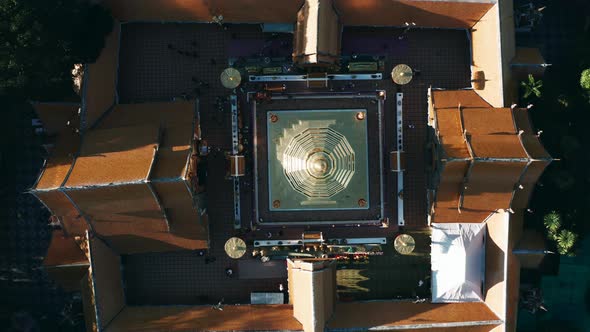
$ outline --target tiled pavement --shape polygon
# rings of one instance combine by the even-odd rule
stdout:
[[[402,255],[396,252],[390,242],[383,249],[383,256],[371,256],[368,263],[350,264],[339,264],[337,272],[338,293],[340,300],[373,300],[426,298],[430,298],[430,232],[426,230],[419,232],[407,232],[415,238],[417,245],[411,255]]]
[[[195,24],[137,24],[124,24],[122,31],[118,93],[120,103],[156,100],[167,100],[184,95],[200,98],[201,125],[204,138],[215,148],[226,150],[230,148],[229,112],[218,114],[215,105],[215,98],[229,94],[219,83],[219,74],[227,63],[225,51],[232,38],[264,38],[257,25],[229,25],[226,31],[215,25]],[[277,291],[280,282],[286,285],[286,280],[277,279],[243,280],[226,277],[224,272],[227,267],[236,268],[236,262],[227,258],[223,250],[224,241],[234,234],[230,182],[226,181],[222,153],[213,153],[208,164],[208,209],[211,227],[211,249],[208,254],[216,258],[215,262],[208,264],[196,252],[180,252],[145,254],[126,256],[124,260],[127,301],[131,304],[178,304],[215,303],[223,298],[226,303],[248,303],[250,291]],[[422,73],[401,89],[404,94],[404,130],[407,158],[406,189],[404,193],[406,221],[409,227],[426,227],[425,159],[424,148],[426,133],[427,87],[460,88],[469,87],[469,47],[466,32],[458,30],[415,30],[407,33],[403,50],[387,60],[386,69],[405,62]],[[399,258],[392,255],[376,261],[373,277],[363,283],[371,286],[372,292],[357,294],[358,298],[412,296],[416,286],[429,272],[429,261],[420,256]],[[326,230],[331,235],[361,234],[365,236],[387,236],[390,240],[398,231],[396,226],[385,229],[353,228]],[[368,28],[347,28],[344,34],[398,36],[400,29]],[[386,78],[377,85],[389,91],[385,111],[394,111],[394,94],[398,89]],[[241,235],[248,240],[265,237],[266,229]],[[299,237],[302,231],[285,229],[282,237]],[[395,278],[396,269],[403,270],[406,278]],[[198,81],[205,81],[209,87],[198,87]],[[384,268],[391,263],[391,269]]]

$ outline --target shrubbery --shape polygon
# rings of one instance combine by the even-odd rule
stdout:
[[[562,219],[560,214],[555,211],[552,211],[544,216],[543,221],[545,227],[547,231],[548,238],[556,242],[557,250],[560,255],[564,255],[573,256],[572,250],[576,243],[577,235],[571,231],[566,229],[562,229]]]
[[[583,89],[588,90],[590,90],[590,69],[585,69],[587,70],[582,71],[580,81],[580,85]]]
[[[69,0],[52,1],[40,0],[17,1],[11,0],[0,0],[0,37],[2,52],[0,52],[0,95],[8,95],[29,99],[48,98],[52,99],[59,98],[58,94],[71,89],[72,82],[71,71],[75,63],[86,63],[95,61],[104,45],[105,36],[112,30],[113,19],[107,9],[89,1]]]
[[[540,80],[536,80],[531,73],[528,76],[528,80],[524,81],[521,82],[521,85],[524,89],[524,93],[523,97],[526,99],[532,96],[533,95],[540,99],[541,95],[541,89],[543,86],[543,82]]]

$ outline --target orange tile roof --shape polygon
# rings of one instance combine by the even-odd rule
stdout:
[[[209,243],[206,234],[201,239],[194,239],[166,232],[146,232],[136,229],[133,233],[120,235],[110,235],[104,238],[113,249],[122,254],[131,254],[153,252],[161,252],[187,250],[208,249]]]
[[[537,136],[532,135],[532,130],[526,109],[492,108],[472,90],[430,90],[430,122],[436,129],[437,139],[442,151],[439,159],[443,164],[435,200],[432,222],[482,222],[492,213],[499,209],[507,209],[526,206],[533,186],[545,167],[550,161],[550,157],[540,143]],[[538,159],[543,162],[532,167],[526,166]],[[527,187],[519,192],[514,191],[520,186]]]
[[[454,219],[450,216],[454,216],[458,214],[458,210],[461,188],[469,166],[468,161],[458,161],[445,164],[440,176],[441,179],[437,190],[436,203],[436,218],[440,218],[444,220]],[[438,220],[434,222],[439,222]]]
[[[524,108],[514,108],[513,113],[514,121],[516,126],[518,130],[520,130],[524,131],[524,134],[528,134],[530,135],[534,134],[533,128],[529,118],[528,109]]]
[[[97,233],[104,236],[130,234],[140,231],[149,232],[168,232],[168,226],[160,206],[156,200],[148,184],[143,183],[112,186],[96,187],[85,190],[67,190],[66,193],[85,215]]]
[[[462,209],[473,210],[482,210],[491,213],[498,209],[509,209],[510,203],[515,185],[524,169],[527,163],[515,163],[503,162],[491,163],[477,162],[473,164],[469,178],[464,191],[464,195]]]
[[[99,238],[93,237],[88,242],[92,275],[92,285],[96,307],[97,321],[99,327],[102,331],[126,305],[121,273],[121,258]]]
[[[383,301],[376,301],[372,302],[337,303],[335,311],[327,326],[332,329],[375,328],[397,327],[416,328],[420,325],[445,324],[463,322],[489,322],[490,328],[500,322],[497,316],[483,303],[476,302],[466,303],[438,304]]]
[[[433,103],[435,108],[440,109],[445,109],[449,108],[456,109],[460,105],[464,108],[488,108],[493,107],[483,99],[472,90],[435,90],[433,89],[431,94],[432,94]]]
[[[461,114],[459,111],[458,105],[452,108],[443,108],[439,109],[435,103],[437,125],[437,129],[442,135],[459,136],[463,134],[464,129],[462,125]]]
[[[511,215],[509,225],[509,233],[508,248],[509,254],[507,258],[508,260],[507,272],[506,309],[506,315],[505,320],[507,328],[506,331],[515,331],[517,322],[519,298],[520,292],[520,274],[521,266],[518,257],[511,252],[516,246],[518,241],[522,238],[524,218],[524,211],[519,212]]]
[[[536,183],[546,168],[550,163],[550,161],[542,160],[536,160],[531,162],[530,162],[525,172],[518,181],[519,185],[515,190],[515,194],[512,202],[512,206],[516,208],[526,208],[528,205],[531,196],[535,188]]]
[[[465,141],[465,137],[463,136],[464,130],[460,112],[458,107],[453,108],[443,109],[436,109],[436,127],[440,138],[440,142],[446,157],[453,158],[469,158],[470,154]]]
[[[153,185],[161,201],[162,206],[165,210],[169,220],[171,232],[186,239],[204,240],[208,238],[208,227],[207,220],[200,215],[198,210],[193,207],[193,200],[185,182],[155,182]]]
[[[130,253],[187,249],[202,249],[208,247],[208,221],[194,205],[188,182],[188,168],[196,126],[196,101],[171,102],[119,105],[102,119],[96,128],[85,132],[81,149],[75,144],[76,140],[70,138],[67,132],[61,135],[53,157],[48,160],[46,167],[33,191],[62,222],[69,234],[76,235],[83,234],[89,226],[121,253]],[[73,155],[78,155],[72,164]]]
[[[192,124],[171,126],[166,129],[163,134],[162,143],[158,151],[158,157],[154,166],[153,172],[150,177],[153,179],[161,179],[180,178],[185,179],[188,165],[188,156],[192,154],[191,146],[191,142],[194,133]]]
[[[470,28],[475,23],[492,7],[493,3],[487,3],[448,1],[413,1],[409,0],[387,1],[372,0],[358,1],[336,0],[335,5],[338,10],[341,14],[342,20],[345,25],[355,25],[402,26],[410,18],[419,26],[443,28]]]
[[[96,61],[88,65],[85,72],[82,89],[82,95],[85,107],[84,114],[87,127],[92,127],[116,101],[117,68],[118,64],[120,29],[120,23],[115,20],[112,32],[107,36],[104,47]]]
[[[55,145],[55,147],[46,162],[37,182],[34,186],[34,190],[50,190],[59,188],[66,179],[79,148],[80,144],[80,136],[72,132],[67,131],[61,133],[57,138]]]
[[[162,131],[162,137],[158,152],[158,156],[151,177],[155,179],[186,178],[187,155],[191,153],[190,146],[194,133],[193,128],[197,128],[196,119],[196,101],[176,101],[174,102],[160,102],[137,104],[120,104],[115,106],[112,112],[107,115],[96,127],[101,129],[145,125],[159,125]]]
[[[73,237],[68,237],[60,230],[53,230],[51,240],[47,253],[43,262],[43,266],[54,266],[78,264],[89,264],[86,256],[76,242]]]
[[[527,158],[527,154],[523,147],[519,138],[517,135],[474,135],[468,138],[475,158],[499,158],[506,159],[519,158],[523,159]]]
[[[58,190],[52,190],[48,191],[37,191],[33,193],[42,203],[50,209],[52,214],[58,218],[65,232],[71,236],[79,236],[84,235],[88,227],[86,220],[82,217],[74,204],[70,200],[66,194]]]
[[[98,328],[96,320],[96,313],[95,298],[94,291],[92,285],[92,276],[90,272],[84,276],[80,283],[81,287],[82,302],[85,321],[86,331],[89,332],[97,332]]]
[[[159,143],[159,128],[155,126],[143,126],[139,127],[128,127],[89,131],[84,137],[81,149],[66,183],[64,187],[77,187],[116,184],[143,181],[148,178]]]
[[[251,22],[255,23],[266,22],[282,23],[287,22],[294,22],[297,11],[303,4],[303,0],[294,0],[286,2],[278,2],[274,0],[180,0],[173,1],[165,0],[127,0],[123,2],[116,0],[104,0],[103,3],[112,10],[114,16],[123,21],[169,21],[210,22],[213,15],[222,14],[225,22],[244,23]]]
[[[293,316],[293,310],[291,305],[224,305],[222,311],[214,309],[210,306],[143,306],[139,307],[127,306],[109,326],[108,331],[112,332],[123,331],[127,332],[138,331],[269,331],[275,330],[286,331],[303,331],[302,325]]]
[[[541,143],[537,135],[530,135],[524,134],[520,136],[523,145],[531,159],[548,159],[552,157],[549,154],[545,149]]]
[[[453,135],[440,135],[440,143],[443,148],[445,154],[444,157],[447,158],[451,158],[466,159],[472,157],[466,144],[466,140],[463,136]]]
[[[470,135],[486,135],[509,134],[516,134],[516,129],[512,117],[512,112],[510,108],[468,108],[462,105],[461,108],[462,109],[461,114],[463,118],[464,126]]]
[[[268,22],[282,23],[295,21],[297,12],[303,4],[303,0],[294,0],[283,3],[271,0],[179,0],[175,1],[157,0],[146,1],[142,0],[128,0],[124,2],[113,0],[104,0],[105,5],[111,9],[114,16],[123,21],[196,21],[207,22],[211,21],[213,15],[222,14],[225,22],[234,23],[242,23],[251,22],[255,23]],[[370,0],[356,1],[336,0],[335,5],[341,15],[343,23],[347,25],[362,25],[401,26],[411,17],[419,26],[455,28],[470,28],[476,22],[494,5],[490,2],[440,1],[413,1],[409,0],[387,1]]]
[[[97,129],[115,128],[120,127],[135,126],[144,124],[157,125],[161,126],[165,130],[176,125],[186,125],[191,124],[195,121],[196,111],[196,101],[193,100],[189,101],[155,102],[146,103],[126,104],[119,104],[115,105],[112,111],[97,124]]]
[[[66,291],[76,291],[80,290],[80,282],[88,272],[89,262],[85,254],[78,245],[73,237],[69,237],[60,230],[53,230],[52,235],[51,242],[44,260],[43,265],[48,275],[59,285]]]

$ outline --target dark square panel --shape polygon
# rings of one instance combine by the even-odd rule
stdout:
[[[257,142],[255,152],[256,164],[255,181],[257,185],[254,194],[257,198],[257,223],[266,224],[293,223],[297,224],[330,223],[345,223],[374,222],[382,218],[382,159],[380,133],[381,104],[376,93],[357,98],[350,95],[331,95],[331,98],[311,98],[300,95],[252,106],[256,124],[255,134]],[[349,191],[343,190],[325,200],[341,200],[343,206],[330,208],[328,202],[319,202],[316,207],[310,206],[302,208],[296,206],[306,204],[304,195],[292,187],[281,165],[274,164],[277,152],[268,149],[280,149],[285,142],[280,141],[285,134],[295,136],[306,131],[299,127],[311,120],[318,121],[314,126],[334,127],[338,132],[348,131],[343,136],[354,145],[356,162],[359,173],[355,173],[351,180],[356,187]],[[354,116],[361,111],[366,117],[356,133],[349,125],[359,121]],[[287,192],[295,197],[286,203],[287,211],[281,209],[283,197]],[[281,122],[281,116],[287,117],[284,129],[272,129]],[[315,156],[309,151],[303,151],[303,155]],[[273,115],[278,117],[275,123],[271,122]],[[298,133],[288,133],[294,130]],[[303,181],[298,178],[293,181]]]

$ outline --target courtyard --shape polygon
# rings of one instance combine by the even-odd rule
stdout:
[[[219,75],[229,64],[230,59],[248,61],[250,55],[280,61],[290,58],[292,34],[262,33],[260,25],[243,25],[187,24],[126,23],[122,25],[117,90],[120,103],[172,100],[176,98],[198,98],[202,136],[207,140],[212,152],[207,158],[207,182],[216,184],[207,193],[207,204],[210,223],[210,250],[202,255],[189,251],[127,255],[122,258],[127,301],[131,304],[193,304],[216,303],[223,299],[224,303],[249,303],[250,292],[277,291],[281,284],[287,285],[286,275],[266,277],[262,266],[259,279],[240,279],[239,265],[246,261],[258,261],[250,256],[253,241],[271,235],[273,240],[298,239],[305,230],[321,231],[326,238],[367,237],[386,238],[388,242],[381,256],[370,257],[368,262],[347,264],[341,262],[338,267],[338,292],[343,299],[412,299],[429,296],[428,286],[419,286],[420,281],[429,286],[430,260],[429,238],[425,230],[427,226],[425,154],[427,101],[426,95],[428,87],[463,88],[470,86],[470,65],[469,42],[464,30],[416,29],[405,32],[395,28],[345,28],[343,34],[343,56],[367,56],[382,59],[384,67],[382,80],[361,82],[352,87],[345,82],[333,87],[342,91],[346,89],[384,90],[387,94],[384,104],[385,121],[384,132],[392,132],[396,126],[395,107],[395,94],[402,91],[405,105],[403,120],[406,160],[406,172],[404,186],[404,206],[405,226],[400,229],[394,221],[388,228],[366,227],[294,226],[236,230],[233,224],[233,201],[227,193],[232,192],[232,181],[226,180],[224,151],[231,150],[231,114],[227,100],[232,91],[221,86]],[[399,63],[406,63],[420,72],[411,83],[400,88],[392,84],[387,69]],[[417,248],[413,255],[398,255],[390,245],[399,232],[416,232]],[[224,243],[230,236],[241,236],[248,245],[247,255],[238,260],[230,259],[224,252]],[[395,194],[395,177],[387,169],[384,173],[386,189],[384,208],[388,216],[395,218],[397,206],[390,203]],[[253,195],[241,195],[241,206],[252,206]],[[397,145],[392,136],[386,144],[387,152]],[[238,273],[231,278],[225,277],[226,268],[231,268]],[[245,83],[239,93],[255,87],[255,83]],[[243,45],[262,45],[260,50],[245,49]],[[247,221],[251,216],[245,207],[242,218]],[[366,46],[359,46],[359,40],[367,40]]]

